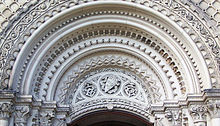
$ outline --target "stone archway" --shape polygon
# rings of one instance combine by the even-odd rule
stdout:
[[[73,122],[74,123],[67,125],[70,126],[153,126],[153,124],[149,122],[149,121],[137,116],[137,115],[126,113],[128,112],[117,111],[111,110],[107,110],[109,111],[103,111],[99,112],[91,113]]]
[[[180,1],[173,0],[151,1],[144,1],[140,0],[132,1],[116,1],[112,0],[102,1],[70,1],[48,0],[49,1],[37,2],[29,7],[25,14],[21,13],[20,18],[16,18],[13,23],[16,24],[7,30],[5,35],[5,39],[2,39],[1,66],[1,89],[8,90],[1,93],[4,101],[2,105],[5,110],[0,111],[6,116],[1,120],[4,125],[10,124],[11,125],[49,125],[64,126],[72,123],[76,120],[89,114],[93,114],[100,111],[121,111],[140,117],[157,126],[166,125],[210,125],[220,120],[218,113],[218,106],[213,106],[212,103],[219,104],[219,80],[220,76],[218,67],[219,51],[219,45],[218,40],[198,15],[188,8]],[[11,106],[14,106],[13,114],[9,111]],[[117,119],[115,123],[126,123]],[[110,120],[102,120],[106,123]],[[8,119],[10,115],[10,122]]]

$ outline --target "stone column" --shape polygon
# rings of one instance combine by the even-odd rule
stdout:
[[[220,124],[220,100],[212,99],[213,100],[208,100],[207,105],[208,111],[210,115],[211,119],[212,126],[217,126],[215,125]]]
[[[190,110],[189,110],[192,117],[193,118],[194,126],[206,126],[207,124],[207,118],[206,120],[207,114],[207,106],[205,105],[191,105],[190,108]]]
[[[8,126],[9,124],[9,118],[12,111],[12,103],[8,102],[1,102],[0,105],[0,126]]]

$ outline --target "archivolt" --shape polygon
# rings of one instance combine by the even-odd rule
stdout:
[[[34,59],[38,57],[48,57],[50,55],[53,60],[53,54],[58,54],[56,50],[61,51],[66,49],[66,45],[72,45],[66,41],[59,41],[53,48],[51,44],[55,43],[60,39],[53,36],[58,34],[62,37],[72,31],[82,28],[81,32],[76,33],[71,37],[78,39],[75,41],[80,41],[89,39],[85,36],[89,36],[90,32],[84,32],[88,28],[82,29],[87,25],[91,25],[102,23],[113,23],[132,25],[141,31],[137,32],[131,32],[129,36],[127,30],[124,35],[124,36],[144,42],[154,49],[162,56],[169,66],[179,78],[184,75],[186,80],[190,78],[193,80],[189,85],[194,85],[193,90],[187,92],[199,92],[204,88],[210,88],[210,78],[212,78],[212,83],[215,85],[218,74],[216,70],[215,62],[207,48],[206,44],[203,43],[203,38],[199,32],[192,32],[194,28],[186,23],[185,19],[178,18],[175,13],[167,15],[170,18],[174,18],[177,24],[163,15],[167,10],[166,8],[160,9],[161,13],[155,11],[156,6],[164,7],[157,3],[151,3],[154,5],[149,5],[145,2],[145,6],[137,4],[124,2],[118,3],[111,1],[106,2],[95,3],[87,3],[75,6],[67,10],[63,10],[58,16],[55,16],[43,25],[28,39],[29,34],[18,36],[22,38],[12,41],[16,44],[11,52],[14,56],[9,58],[7,62],[11,62],[5,72],[9,75],[14,64],[12,72],[12,79],[5,75],[6,79],[10,79],[10,83],[15,85],[13,87],[18,89],[19,92],[27,94],[31,92],[24,92],[24,89],[31,86],[30,81],[24,81],[28,72],[31,68],[31,62],[36,61],[40,63],[38,65],[50,66],[50,62],[49,57],[46,62],[43,58],[36,60]],[[103,28],[103,34],[97,31],[91,31],[93,37],[97,36],[106,36],[111,35],[111,29],[106,30],[106,34]],[[142,34],[146,34],[147,32],[155,37],[157,41],[154,42],[145,40]],[[60,12],[55,9],[50,11],[52,12],[44,15],[46,17],[39,19],[45,22],[51,15],[55,15],[55,12]],[[28,30],[32,33],[39,26],[38,21],[35,21],[36,24]],[[134,43],[126,43],[140,50],[142,47]],[[45,75],[38,72],[35,74],[40,78]],[[153,54],[149,54],[151,58],[159,61]],[[73,4],[63,4],[63,9]],[[40,53],[43,50],[50,49],[50,52]],[[76,50],[86,47],[88,45],[80,46]],[[46,67],[36,67],[37,72],[37,68],[42,70]],[[113,35],[117,35],[117,29],[115,29]],[[95,19],[89,23],[88,19]],[[21,51],[19,54],[21,47],[25,47]],[[15,56],[19,56],[16,61],[15,60]],[[180,85],[184,85],[180,79]],[[120,24],[115,26],[119,26],[119,31],[121,27]],[[65,56],[60,58],[65,60]],[[184,30],[188,31],[188,36],[187,34]],[[62,43],[62,46],[56,46]],[[25,83],[30,86],[24,86]],[[183,28],[178,27],[179,24]],[[118,33],[122,34],[122,30]],[[130,11],[126,12],[128,8]],[[148,26],[144,28],[141,26]],[[188,72],[191,73],[189,77]],[[36,82],[34,86],[38,85]],[[57,5],[53,5],[54,8]],[[54,48],[60,48],[58,49],[52,49]],[[18,79],[17,76],[21,76]],[[43,64],[39,62],[44,62]],[[198,49],[196,46],[197,43]],[[181,61],[184,60],[184,63]],[[52,24],[48,23],[52,22]],[[27,43],[23,42],[27,41]]]

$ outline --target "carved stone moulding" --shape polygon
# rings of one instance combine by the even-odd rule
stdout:
[[[68,120],[71,121],[69,120],[73,121],[87,114],[92,112],[109,111],[119,111],[131,113],[143,118],[144,119],[150,120],[151,117],[149,111],[149,106],[137,103],[133,101],[126,100],[114,98],[102,98],[104,99],[94,100],[80,104],[79,105],[70,107],[70,115],[67,120],[67,121],[69,124]]]
[[[104,94],[109,95],[115,95],[116,92],[118,95],[125,96],[128,98],[135,98],[141,94],[138,90],[138,86],[134,80],[127,79],[131,77],[136,80],[137,78],[139,83],[143,83],[143,86],[145,86],[144,92],[148,92],[152,98],[153,102],[160,101],[165,98],[167,94],[167,90],[171,90],[164,85],[157,79],[160,75],[159,76],[152,72],[153,71],[143,64],[137,65],[142,63],[133,57],[128,55],[124,55],[123,53],[119,52],[115,52],[115,53],[103,55],[91,55],[87,57],[83,60],[77,62],[72,68],[68,68],[68,70],[59,81],[59,85],[57,85],[57,89],[55,90],[53,98],[62,103],[69,102],[73,102],[68,97],[72,97],[83,96],[81,100],[86,98],[90,98],[103,94],[100,92],[105,92]],[[97,75],[92,80],[92,76],[99,70],[100,71],[99,76]],[[117,82],[115,86],[111,86],[113,82]],[[85,81],[85,78],[87,78],[90,77],[90,80]],[[81,68],[80,75],[77,74]],[[103,70],[111,72],[108,74]],[[69,99],[64,100],[66,96]],[[158,91],[162,93],[158,95]],[[124,92],[119,90],[124,89]],[[133,73],[127,75],[126,73]],[[104,74],[106,76],[100,76]],[[76,95],[75,92],[79,92]],[[108,51],[105,53],[109,53]],[[92,65],[92,67],[88,66]],[[165,88],[158,88],[163,87]],[[99,85],[96,84],[99,83]]]
[[[91,72],[83,77],[76,85],[72,85],[75,87],[70,87],[65,100],[68,103],[61,103],[64,104],[70,104],[71,108],[70,117],[71,115],[72,120],[85,114],[89,111],[95,110],[94,111],[105,109],[110,110],[114,109],[117,110],[131,111],[142,115],[143,116],[147,117],[149,114],[148,110],[153,98],[150,96],[148,87],[137,77],[126,71],[114,68],[106,68]]]
[[[111,29],[99,29],[99,27],[104,26],[104,24],[96,27],[98,31],[93,31],[85,33],[81,32],[82,35],[76,34],[71,34],[57,42],[51,50],[46,53],[44,58],[38,60],[41,60],[41,63],[33,62],[40,67],[36,72],[39,75],[31,82],[37,82],[33,85],[40,87],[35,88],[34,91],[42,90],[46,89],[48,84],[49,86],[51,81],[54,77],[54,74],[62,67],[65,62],[72,58],[70,57],[78,57],[77,54],[89,47],[90,49],[95,48],[92,46],[99,46],[105,45],[109,42],[109,46],[114,46],[119,44],[126,45],[122,48],[128,48],[132,47],[134,49],[129,49],[132,50],[143,51],[152,58],[154,62],[158,63],[163,70],[171,84],[176,81],[179,81],[181,92],[180,94],[184,94],[186,89],[195,89],[193,88],[185,87],[181,73],[178,69],[178,67],[174,65],[179,63],[172,62],[171,56],[167,53],[171,50],[165,51],[167,49],[163,48],[158,45],[165,46],[163,43],[159,42],[156,44],[158,42],[150,42],[154,40],[146,40],[146,37],[143,37],[137,33],[133,33],[129,31],[124,32],[123,30]],[[133,41],[137,41],[132,39],[137,39],[140,41],[146,42],[144,43],[136,44],[137,42],[131,42]],[[85,37],[90,35],[90,32],[93,35],[90,37],[98,36],[95,38],[90,38]],[[42,78],[47,71],[48,78]],[[123,37],[132,37],[134,38],[129,40]],[[176,80],[171,78],[173,75],[177,76]],[[148,52],[149,49],[150,51],[152,47],[155,52]],[[42,89],[40,85],[41,84],[41,80],[45,86],[44,85]],[[149,47],[145,49],[143,44],[145,44]],[[45,97],[46,95],[43,91],[41,94]],[[119,35],[124,34],[121,39]],[[71,36],[78,36],[75,38],[71,38]],[[32,70],[31,74],[36,73]],[[158,53],[161,58],[157,57]],[[164,67],[167,63],[168,67]],[[102,35],[104,37],[98,37]],[[173,88],[175,91],[175,85]],[[122,29],[124,28],[119,25]],[[188,68],[184,70],[189,70]],[[169,72],[174,72],[172,74]],[[28,83],[32,81],[27,81]],[[191,83],[196,83],[195,81]],[[85,41],[82,40],[85,39]],[[175,59],[177,58],[172,58]]]
[[[27,56],[27,58],[25,61],[24,58],[25,56],[18,61],[21,62],[15,64],[23,64],[24,67],[16,67],[19,68],[15,70],[15,69],[11,67],[14,63],[15,61],[15,57],[20,53],[17,52],[20,52],[20,47],[22,47],[25,43],[27,40],[27,37],[24,36],[30,36],[30,34],[28,35],[29,34],[24,35],[23,32],[25,28],[26,30],[26,27],[22,28],[18,35],[14,32],[12,36],[14,35],[15,36],[13,41],[19,48],[16,49],[15,46],[8,46],[10,49],[6,49],[7,50],[5,53],[1,53],[7,55],[8,52],[12,52],[11,53],[13,57],[9,58],[6,62],[6,60],[7,59],[1,60],[5,62],[2,64],[8,64],[8,66],[4,67],[5,71],[4,69],[5,72],[7,68],[7,73],[3,72],[4,84],[7,88],[7,86],[9,82],[12,84],[12,82],[18,82],[20,81],[12,80],[9,78],[8,74],[5,74],[11,72],[12,71],[17,71],[12,73],[21,73],[21,76],[25,75],[22,73],[24,72],[17,72],[20,71],[25,71],[30,59],[36,50],[43,42],[46,39],[57,30],[58,30],[63,26],[64,26],[68,25],[71,21],[72,20],[76,21],[77,20],[85,19],[86,17],[91,16],[90,14],[86,15],[87,14],[81,14],[83,15],[75,16],[77,17],[66,21],[65,23],[61,23],[61,25],[55,25],[54,24],[55,28],[52,28],[51,31],[46,32],[42,32],[42,33],[46,33],[44,37],[40,40],[35,39],[30,40],[30,38],[28,41],[39,41],[38,44],[30,46],[29,47],[31,48],[29,53],[26,52]],[[194,50],[194,46],[197,51],[197,48],[194,44],[193,48],[189,48],[188,49],[189,45],[184,45],[186,43],[179,40],[184,40],[186,39],[182,39],[181,35],[178,36],[181,38],[176,37],[176,33],[173,33],[174,29],[166,27],[165,27],[159,23],[151,19],[146,19],[147,16],[144,15],[143,11],[138,12],[138,14],[136,13],[125,13],[122,11],[115,11],[113,12],[117,15],[121,14],[124,15],[141,19],[142,20],[152,22],[150,23],[160,28],[162,28],[164,32],[166,32],[168,36],[172,37],[180,44],[178,45],[183,45],[185,46],[180,47],[186,52],[186,55],[193,59],[192,62],[193,62],[192,69],[194,68],[196,72],[195,76],[197,75],[209,73],[204,70],[204,66],[206,66],[204,62],[200,62],[201,61],[203,61],[203,56],[195,56],[195,54],[190,52],[192,51],[190,50]],[[162,9],[159,9],[160,12],[165,12],[169,10],[165,8],[164,7],[165,4],[163,2],[161,3],[149,1],[150,2],[143,2],[141,6],[139,2],[135,3],[123,2],[120,4],[128,5],[128,3],[133,6],[134,5],[138,5],[138,8],[142,8],[146,6],[149,7],[144,11],[149,12],[150,12],[155,15],[163,17],[166,16],[172,20],[167,21],[170,22],[174,22],[178,20],[180,23],[176,23],[181,26],[179,27],[184,27],[180,24],[184,24],[184,26],[187,29],[192,29],[192,31],[196,29],[197,28],[192,27],[192,24],[190,23],[182,23],[183,22],[187,22],[184,20],[188,20],[185,16],[185,15],[178,17],[180,16],[173,17],[169,15],[166,13],[162,14],[164,13],[155,12],[154,9],[158,10],[157,6]],[[32,30],[28,30],[32,32],[31,33],[40,26],[38,25],[40,24],[50,17],[54,17],[50,15],[56,15],[55,11],[56,12],[60,13],[58,12],[67,13],[65,11],[61,11],[58,5],[58,4],[50,4],[50,2],[46,3],[48,4],[45,4],[44,8],[40,8],[43,6],[43,3],[41,3],[37,4],[35,9],[38,9],[38,11],[34,10],[31,11],[34,12],[38,12],[36,13],[31,13],[29,14],[34,14],[32,19],[29,24],[33,24]],[[207,51],[208,49],[206,45],[208,45],[207,44],[203,44],[201,45],[205,45],[205,46],[200,47],[201,43],[203,43],[203,40],[205,39],[198,39],[201,37],[207,38],[207,36],[205,35],[208,35],[209,40],[211,40],[214,44],[209,45],[214,48],[211,49],[217,49],[217,46],[219,46],[215,44],[216,42],[212,39],[211,39],[212,37],[211,35],[207,34],[202,35],[201,34],[201,30],[197,33],[199,34],[192,34],[190,33],[188,37],[197,36],[192,39],[192,40],[196,40],[197,45],[199,46],[198,50],[205,52],[207,53],[201,53],[207,56],[206,58],[205,56],[206,62],[206,63],[210,64],[215,64],[215,62],[211,57],[209,54],[211,54]],[[215,84],[217,83],[216,76],[218,76],[218,74],[214,74],[216,73],[215,68],[216,70],[215,65],[213,65],[208,67],[211,74],[214,73],[213,76],[212,83]],[[59,3],[60,6],[65,5],[65,7],[72,9],[70,6],[74,6],[77,4],[73,2],[70,2],[70,4],[67,4],[66,1],[59,1],[60,5]],[[210,85],[206,85],[207,83],[202,81],[206,81],[209,79],[205,79],[201,78],[198,83],[203,83],[200,87],[196,88],[199,92],[201,87],[202,89],[204,86],[203,84],[205,84],[205,87],[210,87]],[[95,14],[101,15],[109,13],[109,10],[103,11],[104,10],[100,10],[96,12],[94,10],[92,15],[97,15]],[[172,5],[173,10],[177,10],[180,9],[175,7],[181,7],[181,4],[177,3],[174,1],[175,4],[172,4]],[[77,6],[85,6],[90,5],[90,2],[88,3],[83,4],[83,2],[79,2]],[[45,14],[46,14],[45,18],[36,18],[37,16],[35,15],[39,15],[40,16],[40,14],[42,14],[41,16],[43,16]],[[54,8],[54,10],[57,6],[58,10],[58,11],[49,10],[50,8]],[[176,15],[180,14],[178,13],[173,13],[178,11],[168,11]],[[199,67],[199,66],[203,66],[203,69],[198,69],[200,70],[199,73],[197,67]],[[189,12],[186,10],[188,9],[182,8],[184,12]],[[109,3],[119,5],[114,2],[109,2]],[[11,41],[12,40],[4,39],[10,43]],[[207,27],[203,27],[204,31],[208,30],[205,28]],[[108,2],[104,2],[102,3],[107,5]],[[8,51],[12,48],[11,47],[15,48],[11,51]],[[195,59],[200,61],[198,63],[197,61],[194,62]],[[40,13],[38,13],[42,11],[42,12],[46,12],[48,13]],[[203,77],[208,77],[207,75],[203,75]],[[189,33],[187,32],[191,30],[185,30],[188,31],[183,33]],[[49,11],[53,12],[55,13],[49,13]],[[10,45],[14,45],[12,42]],[[200,72],[203,71],[203,70],[206,72]],[[193,58],[193,57],[197,57],[197,58]],[[12,77],[12,79],[16,79],[14,78]],[[195,18],[196,20],[196,17],[192,17]],[[39,23],[35,23],[38,22],[39,20]],[[24,25],[24,26],[28,26],[27,25]],[[57,15],[56,19],[58,17]],[[31,26],[32,25],[28,25],[29,26]],[[22,35],[23,37],[23,38],[21,37]],[[211,63],[209,62],[210,60],[211,62]],[[8,86],[11,87],[11,85]],[[92,1],[91,4],[92,6]],[[176,18],[174,19],[171,18]],[[184,32],[179,32],[182,33]],[[191,40],[190,41],[193,43]],[[6,48],[1,48],[4,49]],[[196,64],[201,64],[199,65]]]

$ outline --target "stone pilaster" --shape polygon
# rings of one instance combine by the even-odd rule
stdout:
[[[194,123],[195,126],[205,126],[207,125],[207,121],[206,116],[207,118],[207,110],[208,112],[207,107],[206,105],[191,105],[189,109],[191,115],[193,119]]]

